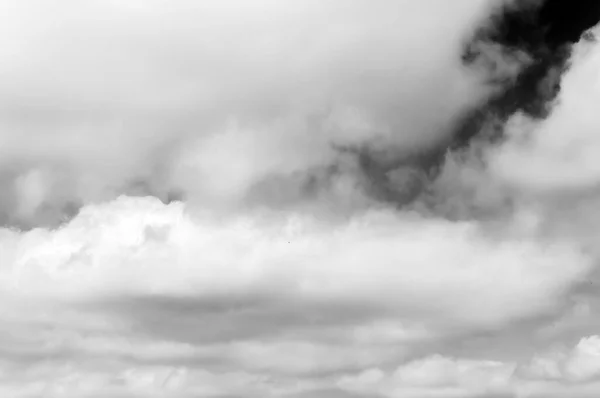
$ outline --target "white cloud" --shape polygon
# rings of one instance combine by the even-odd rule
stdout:
[[[340,380],[339,384],[341,388],[359,392],[376,391],[385,397],[402,396],[414,398],[445,397],[485,397],[506,393],[511,394],[515,391],[513,376],[516,364],[490,361],[447,358],[439,355],[429,357],[413,361],[401,366],[393,372],[387,374],[379,370],[373,369],[364,372],[356,377],[347,377]]]
[[[599,392],[597,378],[600,374],[598,336],[591,336],[582,339],[573,349],[558,350],[534,356],[531,360],[523,363],[475,359],[453,358],[435,355],[411,361],[402,365],[392,372],[388,372],[373,368],[354,375],[342,377],[337,383],[340,388],[361,393],[374,392],[386,397],[402,396],[418,398],[435,397],[492,397],[501,396],[525,398],[552,397],[590,397]]]
[[[488,238],[476,224],[455,223],[383,211],[357,217],[348,224],[328,225],[300,216],[284,222],[247,217],[216,222],[208,217],[189,215],[181,202],[165,206],[156,199],[123,197],[114,202],[96,206],[88,206],[72,221],[53,231],[38,229],[27,233],[7,232],[0,244],[4,253],[3,271],[6,288],[26,295],[80,298],[129,294],[161,294],[207,299],[225,294],[245,297],[262,296],[337,303],[361,302],[387,311],[425,314],[454,323],[493,325],[549,309],[569,286],[586,276],[590,260],[576,247],[567,244],[537,241],[531,236]]]
[[[592,337],[582,339],[575,348],[572,353],[565,366],[565,370],[571,379],[579,380],[588,380],[592,378],[600,376],[600,336],[590,336]]]
[[[546,122],[519,128],[500,148],[489,149],[476,163],[450,158],[436,188],[462,210],[460,220],[385,207],[361,195],[353,177],[355,165],[331,149],[330,144],[369,144],[384,150],[414,151],[444,136],[455,117],[490,93],[478,76],[463,70],[458,53],[463,41],[498,1],[493,0],[354,1],[160,1],[68,2],[4,1],[0,7],[0,211],[10,223],[44,224],[81,205],[81,212],[56,228],[39,227],[26,231],[0,227],[0,396],[155,396],[346,397],[532,397],[556,391],[590,395],[599,371],[597,337],[584,338],[574,349],[539,355],[531,361],[450,355],[448,346],[483,332],[499,336],[543,316],[570,321],[559,310],[575,287],[596,271],[597,252],[587,247],[597,236],[593,204],[577,205],[577,218],[560,212],[551,192],[593,186],[594,118],[591,99],[595,98],[596,47],[578,57],[567,77],[560,105]],[[327,208],[323,213],[268,208],[281,197],[303,196],[297,181],[337,161],[343,176],[322,177],[332,192],[317,199]],[[118,196],[136,189],[165,197],[170,189],[183,190],[190,200],[165,204],[153,197]],[[572,146],[578,162],[564,163],[564,144],[572,140],[566,131],[577,131]],[[240,206],[254,200],[266,205],[263,209]],[[531,129],[528,147],[519,140]],[[473,206],[486,210],[482,221]]]
[[[148,366],[153,363],[193,369],[204,363],[210,373],[220,366],[254,375],[305,378],[401,361],[416,347],[424,347],[440,338],[485,328],[502,328],[521,318],[550,311],[568,289],[589,272],[589,258],[574,245],[537,239],[531,232],[505,234],[500,228],[494,233],[474,223],[446,221],[384,210],[374,211],[337,224],[291,213],[287,219],[256,214],[217,219],[208,213],[193,213],[182,203],[162,204],[158,199],[121,197],[115,201],[85,207],[77,217],[55,230],[39,228],[28,232],[2,230],[1,243],[5,323],[11,336],[0,349],[35,363],[38,355],[48,355],[58,361],[64,354],[73,361],[119,361],[114,369],[98,370],[115,376],[132,360]],[[437,377],[432,390],[462,391],[465,376],[483,380],[488,365],[461,362],[447,374],[444,360],[422,363],[441,368]],[[393,379],[404,385],[418,384],[418,363],[400,369]],[[283,382],[287,392],[292,382]],[[274,391],[270,383],[263,391]],[[38,330],[26,335],[21,330]]]
[[[443,136],[453,119],[488,93],[489,89],[460,63],[459,49],[498,0],[462,0],[449,3],[439,0],[422,1],[417,8],[409,1],[383,1],[375,5],[364,0],[319,2],[256,0],[250,2],[235,0],[194,2],[189,0],[134,2],[8,0],[2,3],[0,51],[0,171],[4,216],[13,222],[21,220],[32,222],[57,219],[67,204],[104,200],[135,189],[129,186],[142,180],[153,193],[165,196],[170,189],[182,190],[209,204],[240,201],[251,186],[274,174],[285,174],[331,163],[335,156],[329,144],[352,144],[369,142],[383,148],[416,149]]]
[[[535,357],[529,365],[523,368],[524,374],[530,377],[551,380],[560,380],[577,383],[581,383],[591,381],[600,377],[600,336],[590,336],[581,339],[577,345],[572,349],[568,350],[555,350]]]
[[[492,163],[493,169],[501,178],[527,192],[555,192],[590,190],[598,184],[598,172],[600,165],[596,156],[599,146],[597,132],[600,127],[600,120],[597,116],[596,104],[600,101],[600,46],[595,42],[583,42],[578,45],[571,61],[572,65],[563,77],[560,96],[550,116],[538,124],[515,116],[509,132],[513,136],[497,155]]]
[[[436,356],[417,361],[401,367],[395,372],[393,376],[400,384],[411,387],[435,387],[439,388],[464,386],[476,389],[480,386],[487,387],[497,385],[501,386],[506,384],[508,379],[512,376],[513,367],[497,362],[487,361],[476,361],[460,360],[456,361],[439,356]]]

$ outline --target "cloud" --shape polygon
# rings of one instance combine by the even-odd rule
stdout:
[[[586,276],[590,269],[590,257],[568,242],[540,240],[533,230],[494,230],[472,222],[453,222],[385,209],[372,211],[343,222],[327,222],[298,213],[285,218],[254,214],[217,219],[209,212],[199,213],[180,202],[164,204],[155,198],[122,197],[114,201],[85,207],[74,219],[57,229],[40,228],[26,232],[3,229],[1,240],[5,326],[11,336],[4,339],[4,354],[31,365],[47,356],[58,362],[90,361],[91,366],[105,365],[96,373],[115,375],[131,366],[199,369],[213,373],[225,367],[257,377],[296,378],[308,380],[303,390],[322,387],[311,378],[374,367],[387,362],[397,362],[440,339],[482,329],[500,329],[523,318],[553,311],[553,306],[561,302],[568,288]],[[423,364],[440,367],[440,374],[425,372],[443,385],[463,376],[445,373],[444,361]],[[414,371],[408,366],[393,376],[405,384],[419,383]],[[101,379],[89,391],[114,382]],[[270,381],[260,391],[274,391]],[[281,381],[289,393],[290,381]]]
[[[566,396],[587,397],[598,391],[598,385],[596,379],[599,374],[598,335],[582,338],[575,347],[537,355],[523,363],[447,357],[436,355],[414,360],[404,364],[393,371],[388,372],[373,368],[352,376],[345,376],[337,381],[341,389],[360,392],[377,392],[385,396],[402,396],[419,398],[432,397],[527,397],[561,397]]]
[[[586,335],[564,312],[576,298],[593,314],[592,295],[581,287],[597,279],[596,220],[592,150],[595,115],[592,111],[597,45],[581,44],[564,82],[564,90],[550,118],[539,122],[513,117],[503,143],[479,142],[447,156],[440,174],[409,207],[384,202],[369,190],[381,173],[400,191],[411,184],[411,173],[395,163],[418,155],[448,138],[459,119],[491,95],[485,72],[464,66],[459,55],[474,32],[502,2],[489,0],[367,2],[362,0],[282,3],[274,0],[174,1],[50,1],[4,1],[0,19],[0,200],[0,291],[0,392],[6,396],[85,397],[101,396],[304,397],[535,397],[557,392],[585,396],[596,390],[598,338],[584,338],[576,347],[548,354],[545,347],[569,334]],[[525,333],[524,323],[541,340],[530,351],[514,354]],[[477,335],[508,346],[478,351],[467,344]],[[365,152],[385,165],[365,165]],[[563,161],[570,144],[577,162]],[[544,322],[568,325],[548,331]]]
[[[440,397],[482,397],[513,396],[514,391],[512,379],[516,364],[488,361],[449,358],[436,355],[410,362],[399,367],[393,372],[389,374],[373,369],[366,371],[354,379],[348,378],[341,380],[341,386],[359,391],[363,388],[379,391],[385,396],[404,396],[413,398]]]
[[[462,0],[449,6],[441,0],[428,0],[415,7],[406,2],[385,1],[375,6],[365,1],[295,2],[283,4],[271,0],[241,1],[237,0],[194,2],[190,1],[106,2],[88,0],[77,3],[29,0],[3,3],[0,99],[2,205],[5,221],[27,225],[57,221],[72,206],[110,199],[124,193],[150,193],[164,198],[182,192],[204,203],[240,202],[252,186],[273,175],[285,175],[335,163],[337,154],[331,146],[370,145],[399,152],[420,150],[448,134],[447,126],[490,92],[479,76],[461,65],[460,49],[499,0]]]
[[[300,215],[287,220],[242,218],[217,223],[208,217],[189,214],[182,203],[164,205],[155,198],[121,198],[113,202],[84,208],[78,216],[57,230],[38,229],[25,233],[5,231],[6,238],[2,240],[6,288],[27,296],[87,298],[160,294],[177,297],[207,299],[224,296],[281,298],[293,300],[339,303],[359,302],[386,310],[411,312],[416,309],[456,322],[493,325],[550,308],[566,287],[587,275],[589,260],[578,247],[560,243],[538,242],[534,236],[487,238],[484,230],[469,222],[454,223],[384,210],[357,217],[348,224],[328,225]],[[562,267],[566,261],[572,267]]]
[[[590,336],[580,340],[578,344],[572,349],[568,350],[558,350],[535,357],[530,365],[524,368],[524,373],[531,377],[552,380],[563,380],[571,382],[579,383],[591,381],[597,379],[600,375],[600,338],[597,336]]]
[[[512,138],[501,149],[494,159],[492,166],[499,176],[525,192],[545,192],[584,191],[593,189],[597,184],[598,164],[594,154],[598,147],[596,133],[599,123],[594,106],[600,94],[600,77],[597,72],[600,61],[600,47],[594,42],[582,42],[576,49],[571,60],[571,65],[562,80],[560,96],[548,118],[537,123],[515,116],[509,129]]]

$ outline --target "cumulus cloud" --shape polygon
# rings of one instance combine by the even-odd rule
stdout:
[[[531,192],[548,191],[584,191],[592,189],[597,185],[598,167],[595,153],[597,149],[596,134],[599,122],[594,105],[598,100],[600,93],[600,76],[597,71],[600,61],[600,48],[595,42],[583,43],[576,50],[570,62],[571,66],[563,78],[561,94],[550,116],[543,121],[537,123],[518,116],[513,119],[509,131],[513,138],[502,149],[494,160],[494,167],[500,175],[523,190]]]
[[[596,379],[600,376],[600,338],[597,336],[592,336],[581,339],[573,349],[567,350],[556,350],[546,354],[540,355],[535,357],[529,366],[524,368],[524,373],[531,377],[552,380],[564,380],[574,382],[587,382]]]
[[[481,141],[449,154],[413,202],[405,206],[379,199],[391,190],[406,191],[426,171],[404,166],[403,160],[417,158],[447,141],[463,116],[493,95],[489,71],[462,64],[461,52],[474,33],[503,2],[494,0],[412,1],[274,1],[50,1],[4,1],[0,6],[0,222],[0,338],[0,394],[13,397],[363,397],[536,397],[558,392],[583,397],[598,389],[598,337],[583,338],[575,348],[549,351],[551,344],[590,335],[564,311],[576,302],[590,314],[597,310],[590,284],[599,283],[593,157],[594,111],[597,44],[581,43],[564,78],[564,90],[551,115],[542,121],[513,117],[507,126],[483,126],[508,132],[503,142]],[[505,57],[504,49],[479,43],[484,54],[510,76],[526,61]],[[480,336],[500,344],[495,351],[466,344]],[[514,354],[530,334],[538,339],[536,347]]]
[[[447,222],[384,210],[354,218],[349,224],[323,225],[316,220],[299,216],[287,220],[244,218],[218,223],[211,219],[187,214],[182,203],[163,204],[155,198],[121,198],[107,204],[85,207],[77,217],[57,230],[39,229],[24,233],[7,231],[3,243],[6,283],[21,294],[74,297],[160,294],[183,297],[250,296],[261,295],[313,301],[342,302],[354,301],[389,309],[406,305],[455,320],[480,324],[493,324],[547,309],[564,289],[587,274],[589,259],[578,247],[559,243],[539,242],[525,231],[518,236],[485,237],[485,230],[472,223]]]
[[[419,398],[432,397],[463,397],[504,396],[507,392],[510,396],[513,391],[512,387],[515,364],[492,361],[447,358],[439,355],[435,355],[427,358],[416,360],[401,366],[388,375],[379,370],[372,369],[364,372],[357,377],[353,378],[348,377],[339,381],[342,388],[361,390],[361,388],[368,387],[378,389],[386,396],[402,396]]]
[[[447,126],[491,91],[478,75],[461,65],[460,49],[499,0],[462,0],[450,6],[440,0],[428,0],[415,7],[406,2],[385,1],[376,6],[365,1],[295,2],[283,3],[259,0],[250,3],[236,0],[196,2],[187,1],[111,2],[87,1],[79,2],[5,1],[2,7],[2,52],[0,114],[1,165],[4,218],[13,223],[49,222],[85,202],[110,199],[119,194],[151,193],[168,199],[169,195],[184,193],[211,204],[241,201],[250,187],[267,178],[330,165],[336,158],[335,146],[370,146],[402,152],[420,150],[448,134]]]
[[[556,397],[570,396],[577,397],[587,397],[597,390],[597,381],[599,365],[598,336],[590,336],[581,339],[575,347],[535,355],[522,363],[502,361],[446,357],[439,355],[435,355],[411,361],[391,371],[372,368],[355,375],[343,377],[337,381],[341,389],[359,392],[376,391],[385,396],[403,396],[419,398],[432,397]]]
[[[571,244],[541,241],[530,230],[504,235],[501,229],[486,237],[486,230],[477,224],[444,221],[386,210],[370,212],[347,223],[328,224],[300,215],[287,219],[250,217],[217,222],[209,216],[187,211],[183,203],[162,204],[157,198],[122,198],[105,204],[85,207],[72,221],[55,230],[3,231],[1,250],[3,261],[3,295],[9,298],[4,304],[9,337],[4,352],[31,362],[40,354],[77,361],[92,357],[102,361],[119,360],[195,368],[201,363],[210,372],[222,366],[249,373],[295,378],[372,367],[385,362],[400,361],[416,349],[449,334],[465,333],[483,328],[501,328],[524,317],[550,312],[570,286],[586,276],[591,266],[589,257]],[[395,377],[409,384],[419,383],[420,364],[400,370]],[[458,376],[439,375],[443,388]],[[42,309],[23,313],[25,303],[35,303]],[[27,335],[16,332],[34,328],[36,332]],[[53,307],[54,318],[43,314]],[[81,325],[90,325],[91,331],[81,330]],[[427,377],[437,378],[434,372],[426,371]],[[435,361],[422,366],[442,366]]]

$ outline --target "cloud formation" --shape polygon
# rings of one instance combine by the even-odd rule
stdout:
[[[516,117],[510,132],[513,137],[502,149],[496,160],[498,173],[506,174],[506,178],[521,189],[529,191],[583,191],[593,189],[597,184],[597,161],[594,155],[597,145],[595,134],[599,126],[594,105],[598,100],[600,80],[598,69],[600,62],[600,48],[593,42],[581,44],[574,53],[571,61],[572,65],[564,76],[560,98],[549,117],[538,123],[528,123],[527,119],[521,120]]]
[[[447,125],[491,92],[480,77],[461,65],[460,49],[500,0],[461,0],[450,7],[440,0],[428,0],[415,8],[407,2],[385,1],[375,7],[366,1],[294,2],[284,4],[268,0],[245,2],[236,0],[196,2],[102,2],[90,0],[79,3],[29,0],[4,2],[0,109],[4,218],[11,223],[47,223],[89,201],[108,200],[120,194],[155,194],[167,200],[170,195],[185,195],[203,203],[239,203],[253,186],[276,175],[284,176],[337,163],[337,147],[365,145],[401,153],[421,150],[448,134]]]
[[[599,282],[593,131],[598,124],[593,105],[598,94],[598,43],[579,42],[551,113],[544,121],[519,113],[508,121],[487,119],[479,125],[481,138],[447,153],[434,174],[413,166],[451,140],[462,120],[498,92],[489,82],[495,71],[464,63],[461,54],[473,36],[505,2],[495,0],[353,1],[163,1],[21,1],[4,1],[0,15],[0,221],[0,395],[14,397],[159,397],[492,398],[591,397],[599,391],[599,340],[592,317],[600,310],[600,301],[594,287]],[[510,78],[534,55],[513,58],[500,43],[478,42],[485,55]],[[502,130],[504,140],[488,140],[488,130]],[[409,204],[398,199],[420,183]]]

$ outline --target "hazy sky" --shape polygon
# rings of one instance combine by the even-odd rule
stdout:
[[[600,135],[600,45],[590,41],[577,44],[556,105],[548,118],[539,122],[516,113],[503,127],[507,139],[449,154],[427,192],[406,208],[382,201],[370,194],[358,160],[348,148],[369,150],[384,162],[423,153],[448,139],[458,120],[490,98],[489,69],[463,66],[459,55],[477,27],[485,26],[502,0],[200,0],[0,0],[0,222],[0,346],[0,397],[415,398],[589,398],[600,395],[600,254],[596,243],[600,235]],[[480,44],[497,65],[496,73],[510,75],[528,62],[527,55],[509,57],[496,46]],[[391,184],[400,192],[408,189],[406,166],[388,166]]]

